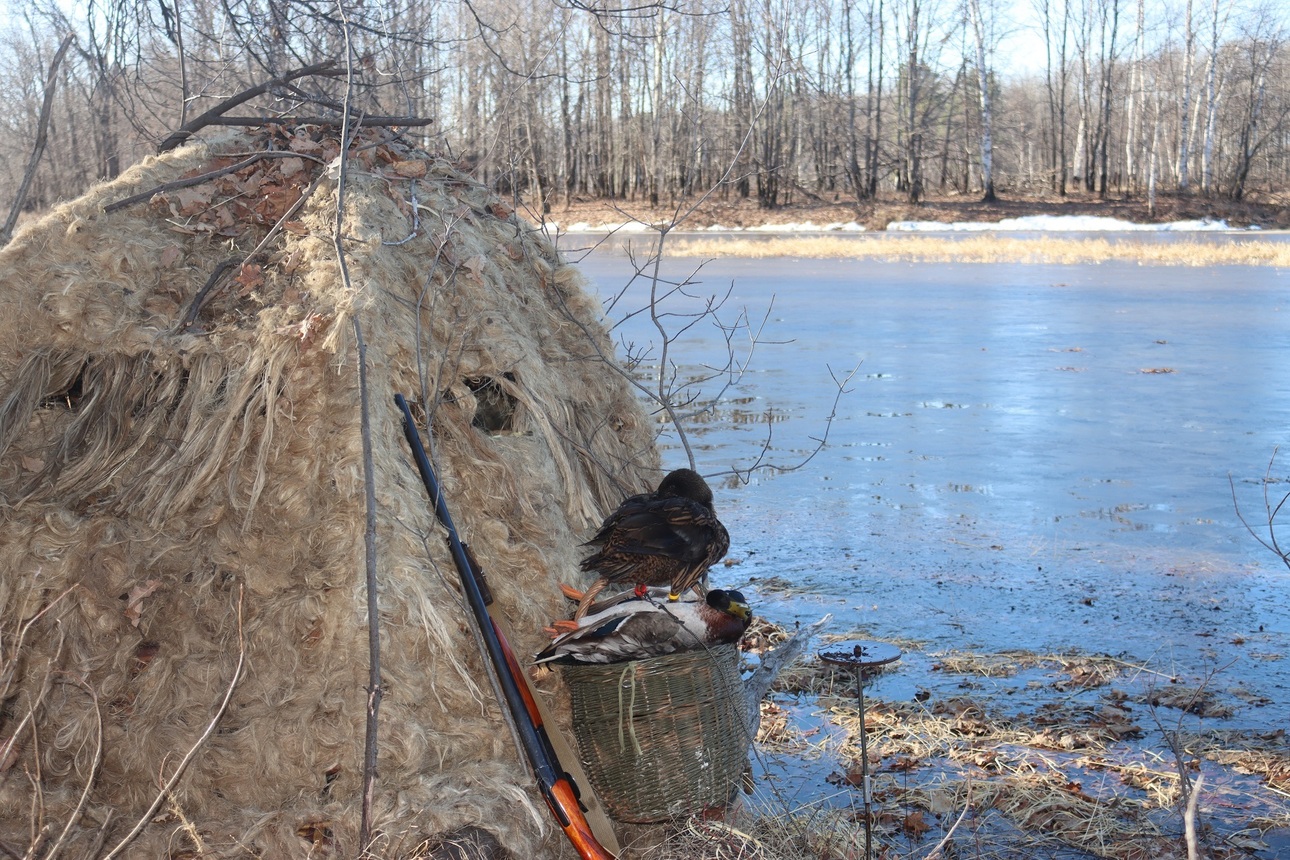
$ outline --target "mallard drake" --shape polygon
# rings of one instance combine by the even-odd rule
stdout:
[[[737,641],[751,624],[752,614],[742,593],[713,588],[702,600],[674,601],[632,596],[605,601],[605,607],[578,620],[576,628],[558,636],[533,659],[535,663],[558,662],[611,663],[657,656]]]
[[[588,588],[573,617],[581,618],[600,591],[609,583],[632,583],[641,595],[645,586],[670,586],[669,600],[676,602],[684,591],[693,587],[701,596],[704,590],[698,584],[710,566],[720,560],[729,549],[729,534],[713,511],[713,494],[705,480],[692,469],[679,469],[667,474],[654,492],[631,496],[606,518],[595,536],[584,545],[598,547],[597,551],[583,560],[580,567],[584,571],[598,573],[600,578]]]

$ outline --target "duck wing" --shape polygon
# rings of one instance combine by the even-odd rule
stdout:
[[[710,509],[688,499],[635,497],[624,504],[608,519],[588,544],[601,547],[599,551],[583,561],[583,569],[607,572],[602,564],[615,556],[658,556],[674,560],[687,567],[702,564],[706,567],[725,555],[729,545],[729,534]]]
[[[643,594],[637,594],[632,590],[622,591],[597,600],[588,607],[584,617],[590,617],[616,608],[625,602],[646,600],[657,603],[667,598],[670,590],[669,586],[656,586],[646,588]]]
[[[562,635],[535,656],[535,664],[559,660],[596,663],[610,663],[664,655],[701,646],[708,640],[707,622],[700,617],[700,604],[692,601],[663,604],[643,598],[627,601],[582,619],[578,629]]]

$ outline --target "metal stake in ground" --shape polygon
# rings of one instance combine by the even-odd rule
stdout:
[[[845,667],[853,671],[855,675],[860,732],[865,842],[865,860],[872,860],[871,782],[869,770],[863,689],[866,673],[901,658],[901,650],[895,646],[887,643],[863,641],[845,641],[830,644],[827,649],[819,652],[820,659],[828,663]]]

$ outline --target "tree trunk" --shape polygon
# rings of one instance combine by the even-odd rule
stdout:
[[[876,88],[874,85],[875,73],[872,36],[874,27],[870,27],[870,54],[869,77],[872,102],[870,113],[873,118],[872,128],[867,132],[866,168],[868,183],[868,195],[871,200],[877,195],[880,146],[882,131],[883,109],[883,77],[885,37],[885,21],[884,0],[878,0],[876,17],[877,23],[878,43],[876,77]]]
[[[736,139],[739,135],[750,133],[754,115],[753,76],[751,65],[751,27],[745,3],[741,0],[735,0],[730,7],[730,20],[732,47],[733,122],[731,129],[731,137]],[[749,146],[740,151],[734,166],[735,185],[738,196],[746,200],[751,194],[751,174],[753,170]]]
[[[662,138],[665,53],[667,29],[667,17],[666,10],[660,7],[656,12],[656,27],[653,45],[652,94],[649,159],[650,159],[650,174],[648,180],[650,206],[658,206],[664,183],[663,164],[661,152],[663,144]]]
[[[843,0],[844,52],[844,74],[848,121],[846,141],[847,149],[846,171],[853,195],[859,203],[869,197],[867,185],[859,161],[859,131],[857,127],[857,113],[858,107],[855,86],[855,37],[852,21],[853,0]],[[872,70],[870,82],[872,86]]]
[[[1195,37],[1193,17],[1193,0],[1187,0],[1185,8],[1184,37],[1184,53],[1183,88],[1179,112],[1179,148],[1177,170],[1179,191],[1186,192],[1189,187],[1189,141],[1190,135],[1189,126],[1192,91],[1192,79],[1195,51]]]
[[[1099,167],[1099,196],[1105,198],[1108,192],[1110,139],[1112,111],[1113,79],[1116,56],[1116,44],[1118,36],[1119,0],[1104,0],[1109,6],[1109,22],[1107,22],[1108,11],[1103,7],[1102,42],[1104,48],[1102,60],[1102,79],[1100,91],[1101,111],[1098,146],[1100,158]]]
[[[592,27],[593,48],[595,59],[594,124],[595,131],[593,137],[595,142],[593,191],[599,197],[614,197],[616,190],[612,179],[614,125],[613,114],[610,35],[604,28]]]
[[[1148,212],[1154,216],[1156,203],[1159,156],[1158,155],[1161,119],[1160,94],[1158,86],[1154,94],[1155,108],[1152,124],[1152,133],[1149,154],[1148,183]]]
[[[981,0],[967,0],[969,16],[975,48],[975,64],[980,102],[981,118],[981,162],[983,193],[983,202],[994,202],[996,198],[993,171],[993,115],[990,88],[990,80],[986,59],[986,27],[982,15]]]
[[[1213,188],[1213,153],[1217,119],[1218,105],[1220,98],[1217,84],[1218,62],[1220,54],[1220,37],[1219,0],[1213,0],[1211,11],[1211,34],[1206,79],[1206,103],[1207,107],[1202,158],[1202,190],[1208,194]]]
[[[1264,63],[1259,60],[1257,42],[1250,47],[1251,65],[1251,80],[1250,95],[1246,113],[1246,119],[1240,134],[1239,158],[1235,169],[1231,197],[1235,200],[1241,200],[1244,196],[1246,184],[1255,154],[1259,147],[1259,128],[1266,95],[1266,77],[1268,65],[1276,48],[1268,47],[1268,62]]]
[[[923,197],[922,155],[923,143],[923,129],[920,115],[922,92],[919,54],[920,24],[919,20],[921,0],[908,0],[909,17],[907,22],[906,43],[907,48],[906,67],[906,118],[908,139],[905,154],[905,171],[907,201],[914,204],[920,203]]]
[[[562,177],[559,185],[565,210],[570,206],[576,181],[576,154],[574,123],[570,94],[571,80],[569,70],[567,41],[561,40],[558,55],[560,73],[559,88],[561,123],[561,153]]]
[[[1125,142],[1125,169],[1130,193],[1136,193],[1140,187],[1137,176],[1141,136],[1139,127],[1142,121],[1141,115],[1145,108],[1141,101],[1146,97],[1143,86],[1145,39],[1145,0],[1138,0],[1132,64],[1126,105]]]

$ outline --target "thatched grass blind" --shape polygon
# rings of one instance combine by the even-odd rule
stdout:
[[[385,131],[366,133],[352,152],[342,225],[347,280],[335,254],[337,141],[315,128],[209,140],[149,161],[26,227],[0,255],[0,752],[0,842],[21,854],[33,840],[62,841],[66,857],[109,849],[135,825],[183,756],[195,746],[230,688],[229,704],[176,786],[124,853],[128,856],[353,856],[356,850],[367,670],[362,441],[354,322],[365,339],[370,384],[384,688],[375,819],[382,852],[395,857],[429,837],[476,828],[521,857],[563,854],[502,723],[455,588],[448,555],[403,442],[392,395],[399,390],[426,407],[439,469],[460,528],[487,569],[498,600],[521,637],[516,650],[535,651],[542,623],[558,611],[557,579],[572,579],[585,530],[623,496],[657,480],[652,427],[613,363],[596,304],[545,238],[515,217],[504,202],[442,158],[409,150]]]

